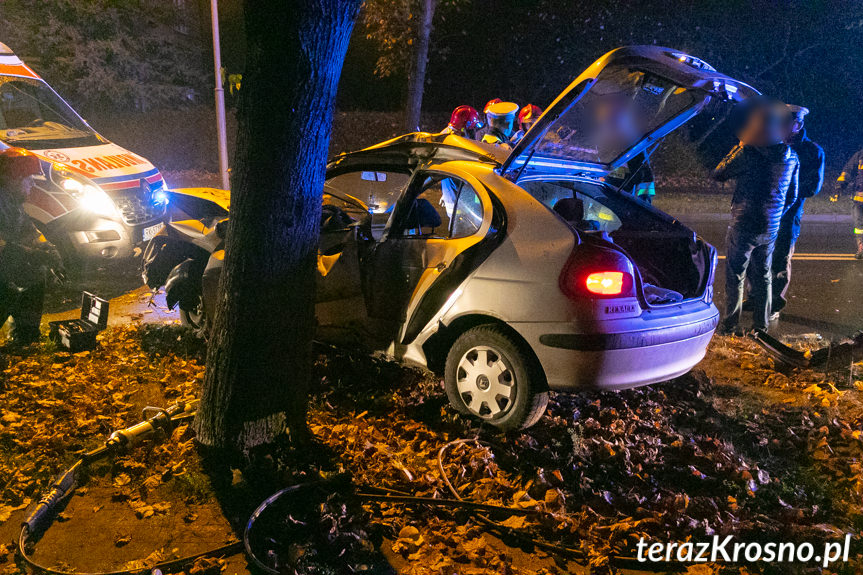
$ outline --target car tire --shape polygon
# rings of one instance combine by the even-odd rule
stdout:
[[[189,309],[180,307],[179,314],[181,325],[189,327],[202,335],[205,333],[206,320],[207,320],[206,316],[204,312],[203,304],[199,297],[199,304],[193,309]]]
[[[542,372],[535,358],[526,345],[497,325],[490,324],[477,326],[466,331],[455,340],[447,355],[444,377],[446,391],[450,402],[459,413],[477,417],[504,431],[509,431],[528,428],[538,422],[547,407],[548,395]]]

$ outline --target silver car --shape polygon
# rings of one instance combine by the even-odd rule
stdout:
[[[549,391],[572,391],[591,386],[618,390],[667,380],[689,371],[703,356],[719,319],[712,291],[716,250],[678,221],[604,182],[604,177],[653,145],[662,137],[694,116],[712,99],[739,100],[756,93],[751,87],[721,74],[697,58],[669,49],[651,46],[621,48],[604,55],[563,92],[512,151],[449,135],[412,134],[334,159],[328,166],[321,233],[317,313],[320,337],[337,341],[359,340],[398,359],[442,373],[452,406],[506,430],[533,426],[545,411]],[[194,243],[203,259],[196,269],[207,270],[194,288],[173,287],[177,293],[168,300],[198,306],[199,318],[212,309],[223,253],[216,226],[191,219],[173,222],[151,243],[146,260],[162,271],[174,263],[157,260],[172,242]],[[149,274],[144,274],[151,288],[165,283],[165,273]]]

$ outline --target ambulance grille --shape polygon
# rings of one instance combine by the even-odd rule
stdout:
[[[130,193],[115,195],[115,202],[125,223],[131,225],[135,225],[145,223],[160,217],[165,213],[165,204],[154,204],[150,194],[143,194],[140,190]]]

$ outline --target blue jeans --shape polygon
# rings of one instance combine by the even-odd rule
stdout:
[[[753,328],[767,330],[772,298],[771,287],[772,273],[771,269],[772,257],[776,239],[776,234],[765,233],[761,234],[752,233],[736,222],[732,222],[728,229],[726,237],[726,307],[724,322],[725,329],[734,329],[740,321],[747,269],[751,286],[750,296],[753,303]]]

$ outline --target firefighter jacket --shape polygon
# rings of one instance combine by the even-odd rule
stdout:
[[[612,172],[605,178],[608,183],[615,187],[639,197],[650,197],[655,195],[655,187],[654,176],[648,158],[642,153],[631,159],[626,165],[619,168]]]
[[[837,185],[840,191],[849,190],[855,201],[863,202],[863,150],[860,150],[852,156],[846,164],[837,180]]]

